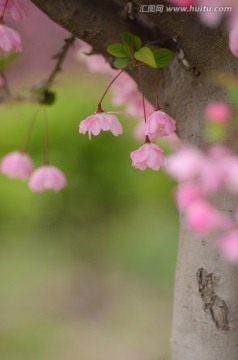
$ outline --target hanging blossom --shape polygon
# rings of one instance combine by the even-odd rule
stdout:
[[[54,166],[50,165],[43,165],[34,171],[31,176],[29,180],[29,187],[32,191],[37,192],[41,192],[45,190],[52,190],[57,192],[64,188],[67,184],[65,176],[61,170]]]
[[[0,167],[0,172],[4,174],[11,178],[18,178],[22,180],[28,180],[34,169],[34,166],[32,161],[28,154],[21,152],[16,151],[8,154],[4,156],[1,162]]]
[[[22,21],[29,17],[30,13],[27,6],[19,0],[0,0],[0,47],[4,52],[8,52],[13,50],[18,51],[22,51],[22,41],[20,36],[17,31],[6,25],[5,26],[4,20],[6,15],[9,14],[17,21],[22,20]]]
[[[141,128],[144,134],[145,142],[139,149],[132,152],[131,157],[133,167],[134,167],[143,171],[147,168],[151,168],[153,170],[159,170],[161,166],[165,165],[165,158],[163,154],[163,150],[157,145],[150,142],[158,137],[162,137],[170,135],[174,133],[176,129],[176,124],[175,120],[171,118],[168,114],[160,110],[155,110],[147,119],[145,115],[145,122]]]
[[[4,52],[8,52],[12,50],[21,51],[22,51],[22,41],[20,35],[14,30],[7,26],[0,24],[0,47]]]
[[[120,122],[116,116],[114,114],[103,111],[101,112],[96,112],[95,114],[88,116],[85,120],[81,121],[80,125],[79,126],[79,133],[84,134],[88,132],[89,136],[90,141],[91,139],[91,134],[96,136],[102,131],[111,131],[111,133],[115,136],[122,134],[122,127]]]
[[[147,168],[149,168],[156,171],[160,169],[160,167],[164,165],[165,161],[165,158],[163,154],[163,150],[157,145],[152,143],[144,143],[139,149],[132,152],[131,153],[131,158],[133,167],[143,171]]]
[[[127,73],[123,72],[117,80],[111,87],[111,101],[113,105],[118,106],[123,106],[126,113],[139,118],[143,118],[143,112],[142,95],[138,88],[137,84],[131,76]],[[81,62],[83,62],[91,73],[106,74],[112,78],[116,75],[118,71],[112,68],[102,55],[92,53],[93,48],[88,44],[82,40],[78,40],[79,48],[76,54],[76,58]],[[145,98],[145,103],[147,114],[150,115],[154,110],[152,104]]]
[[[149,121],[150,125],[145,129],[145,124],[142,120],[144,113],[142,94],[139,90],[136,82],[127,72],[123,72],[117,80],[111,86],[111,101],[114,106],[123,106],[126,113],[139,119],[138,125],[136,127],[134,133],[135,138],[141,141],[144,137],[148,133],[149,137],[154,138],[160,136],[167,136],[174,133],[175,129],[175,121],[162,111],[155,112],[152,104],[145,98],[145,103],[146,115],[153,118]],[[109,64],[102,55],[94,54],[89,55],[93,50],[91,46],[83,41],[79,40],[79,49],[77,52],[77,59],[85,64],[90,72],[106,74],[113,78],[119,71],[112,69]],[[118,121],[113,121],[114,127],[114,133],[111,127],[105,130],[100,124],[99,117],[93,115],[81,122],[79,130],[81,134],[89,133],[90,139],[92,135],[98,135],[101,130],[110,131],[115,135],[121,134],[120,126],[119,126]],[[154,127],[153,123],[156,123],[156,130],[153,134],[149,134],[149,131]],[[176,141],[175,137],[170,137],[168,141],[172,142]],[[155,118],[157,114],[160,119],[156,120]],[[162,120],[163,116],[168,118],[166,120]]]
[[[151,140],[156,139],[154,138],[158,137],[168,136],[174,133],[176,129],[176,124],[175,120],[168,115],[168,114],[161,110],[156,110],[149,116],[145,124],[145,135],[148,135]]]

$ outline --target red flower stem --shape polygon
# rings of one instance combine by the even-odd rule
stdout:
[[[103,112],[102,108],[101,106],[102,102],[111,86],[121,74],[124,70],[121,70],[110,83],[103,94],[101,99],[98,104],[98,112]]]
[[[139,76],[141,90],[142,96],[142,102],[143,106],[144,118],[145,124],[146,122],[146,116],[145,103],[145,99],[143,91],[142,75],[141,73],[140,64],[138,64]]]
[[[4,16],[7,6],[9,0],[6,0],[3,10],[3,11],[0,18],[0,22],[3,22]]]
[[[156,105],[155,110],[156,111],[161,109],[159,104],[158,97],[157,93],[154,86],[153,85],[153,89],[155,100]]]
[[[44,164],[47,165],[49,164],[49,144],[48,127],[48,121],[46,111],[46,110],[44,107],[45,121],[44,138]]]
[[[21,151],[25,153],[27,153],[30,140],[30,139],[32,132],[37,116],[39,112],[40,108],[38,108],[33,117],[30,123],[27,133],[24,143],[24,144]]]

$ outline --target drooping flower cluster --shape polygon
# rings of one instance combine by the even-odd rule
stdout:
[[[1,173],[6,175],[11,178],[17,178],[21,180],[27,181],[30,189],[35,192],[40,192],[49,189],[56,191],[60,190],[66,186],[66,179],[64,175],[61,170],[51,165],[44,165],[36,169],[35,169],[32,161],[29,155],[24,152],[15,151],[10,153],[3,157],[0,164],[0,169]]]
[[[144,129],[142,132],[142,136],[136,136],[139,131],[141,135],[140,129],[143,123],[143,112],[144,112],[142,99],[142,95],[138,88],[137,84],[131,76],[127,73],[123,72],[117,80],[111,86],[111,101],[113,105],[118,106],[123,106],[126,113],[136,117],[139,119],[139,123],[138,130],[136,127],[135,133],[135,137],[139,139],[139,140],[143,139],[144,133]],[[106,74],[110,76],[112,79],[117,75],[118,71],[112,68],[102,55],[98,54],[91,54],[92,48],[90,45],[80,40],[79,43],[79,48],[76,56],[78,60],[82,62],[86,65],[88,70],[92,73]],[[154,110],[154,108],[150,102],[145,98],[145,104],[147,115],[150,115]]]
[[[164,165],[165,161],[162,149],[156,144],[150,142],[159,137],[169,136],[174,133],[176,129],[175,122],[168,114],[159,109],[154,110],[152,106],[144,97],[138,90],[130,76],[121,71],[120,71],[110,83],[98,105],[98,109],[97,112],[89,116],[79,124],[79,131],[82,135],[88,132],[90,140],[92,135],[97,135],[102,131],[110,131],[115,136],[122,134],[122,127],[119,120],[117,118],[113,113],[106,112],[102,109],[101,104],[107,92],[111,86],[118,90],[118,96],[116,100],[117,105],[121,105],[127,100],[135,100],[133,95],[136,94],[136,100],[138,100],[139,109],[139,113],[143,112],[145,121],[142,128],[144,143],[139,149],[132,152],[131,157],[133,167],[142,170],[149,168],[153,170],[158,170]],[[123,78],[124,89],[121,82],[118,88],[115,81],[115,80]],[[150,116],[146,118],[146,104],[149,103]],[[131,109],[138,109],[138,107],[134,104]],[[127,111],[131,105],[128,102]],[[142,99],[137,98],[138,93]]]
[[[238,57],[238,5],[237,0],[229,0],[231,1],[223,0],[169,0],[177,6],[196,7],[201,21],[206,25],[210,27],[216,27],[220,24],[222,19],[225,17],[227,21],[227,27],[229,34],[229,46],[231,51],[234,56]]]
[[[20,0],[0,0],[0,47],[4,52],[8,52],[12,50],[18,51],[22,51],[22,42],[21,37],[18,32],[13,29],[5,24],[5,17],[9,14],[14,20],[18,21],[22,21],[29,17],[30,13],[26,5]]]

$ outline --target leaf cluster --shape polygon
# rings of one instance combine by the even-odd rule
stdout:
[[[143,63],[153,68],[162,68],[168,66],[171,61],[173,57],[173,52],[166,48],[158,48],[154,46],[150,45],[142,46],[142,42],[140,37],[129,32],[123,32],[120,34],[122,42],[110,44],[107,48],[108,52],[115,57],[114,66],[120,69],[124,68],[128,66],[131,68],[135,67],[136,63],[139,62]]]

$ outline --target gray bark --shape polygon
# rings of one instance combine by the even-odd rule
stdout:
[[[229,72],[237,75],[237,60],[233,58],[228,49],[228,41],[224,29],[212,30],[202,27],[194,14],[174,13],[150,14],[146,17],[142,14],[136,15],[135,20],[130,20],[123,10],[123,1],[101,0],[31,0],[55,21],[77,36],[89,42],[93,47],[95,52],[99,52],[106,56],[105,45],[119,40],[119,32],[124,31],[131,31],[141,36],[145,42],[156,39],[166,46],[175,49],[179,47],[183,48],[191,65],[191,70],[186,69],[176,57],[169,68],[164,70],[146,70],[143,75],[146,84],[150,84],[152,78],[156,82],[161,106],[176,118],[178,131],[181,138],[200,147],[205,147],[203,135],[203,110],[205,105],[212,100],[225,100],[225,91],[219,88],[211,82],[209,76],[212,71]],[[238,269],[224,262],[216,250],[214,240],[210,237],[199,239],[187,231],[181,216],[181,227],[174,302],[174,315],[172,337],[172,360],[238,360]],[[225,195],[219,201],[221,210],[231,212],[234,208],[234,202]],[[151,85],[145,87],[146,96],[151,99]],[[163,2],[154,0],[152,4],[160,4]],[[151,4],[150,0],[142,3]],[[177,45],[172,41],[177,38]],[[195,65],[197,71],[192,71]]]

